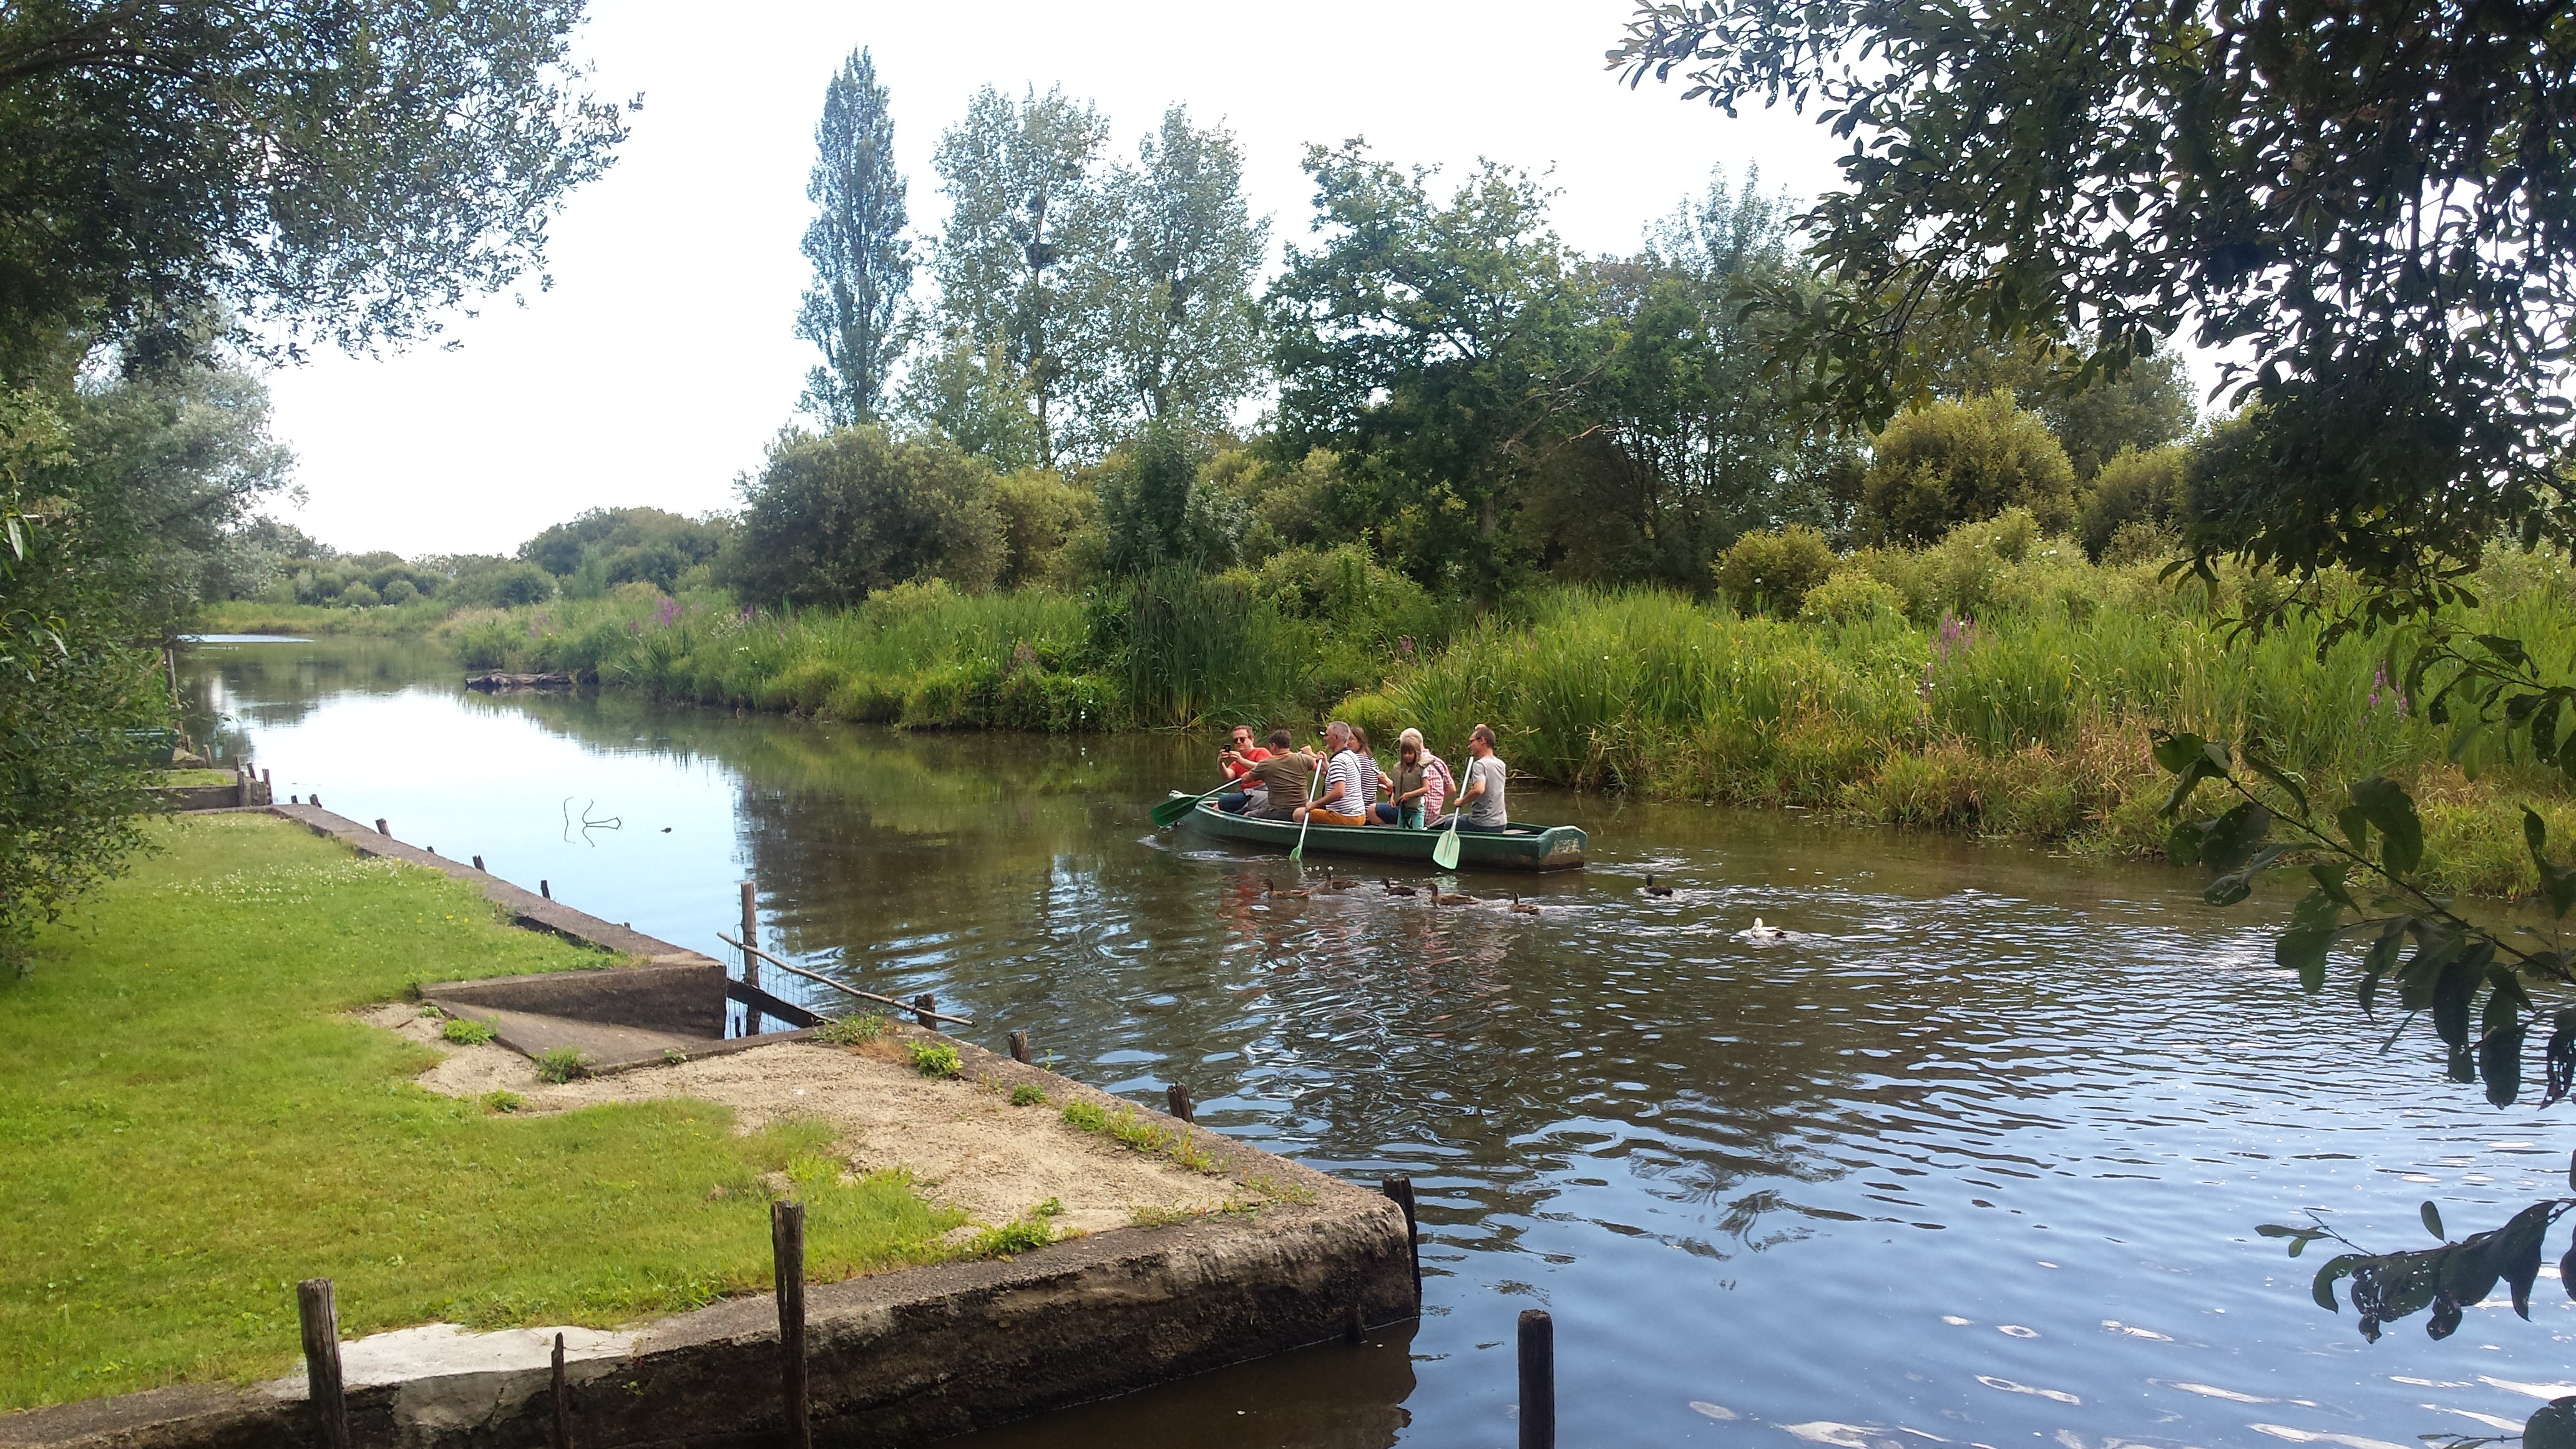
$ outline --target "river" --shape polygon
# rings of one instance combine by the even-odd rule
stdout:
[[[1208,739],[906,734],[592,696],[470,696],[453,661],[416,642],[206,643],[187,665],[218,751],[271,769],[279,799],[302,794],[606,917],[722,957],[744,875],[758,879],[764,935],[788,956],[886,994],[936,993],[991,1048],[1021,1027],[1055,1069],[1159,1110],[1166,1081],[1187,1082],[1204,1125],[1357,1182],[1409,1173],[1422,1197],[1426,1307],[1420,1323],[957,1441],[957,1446],[1492,1446],[1512,1439],[1515,1315],[1542,1306],[1556,1318],[1562,1443],[1781,1445],[2414,1445],[2419,1432],[2498,1433],[2569,1387],[2576,1315],[2548,1268],[2526,1325],[2496,1296],[2442,1343],[2406,1319],[2375,1346],[2309,1300],[2308,1272],[2253,1229],[2317,1212],[2370,1247],[2424,1245],[2416,1204],[2434,1198],[2457,1235],[2563,1187],[2569,1137],[2552,1118],[2443,1083],[2427,1033],[2386,1054],[2344,987],[2311,1004],[2269,957],[2281,891],[2224,913],[2202,906],[2189,873],[1754,812],[1640,804],[1514,785],[1517,817],[1578,822],[1592,834],[1589,870],[1540,880],[1467,876],[1467,891],[1521,890],[1542,912],[1431,908],[1372,889],[1290,903],[1259,898],[1291,865],[1153,831],[1146,812],[1167,788],[1212,775]],[[1741,936],[1757,914],[1793,933],[1779,942]],[[1669,899],[1639,893],[1649,870],[1678,888]]]

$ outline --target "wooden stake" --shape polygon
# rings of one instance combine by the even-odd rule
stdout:
[[[1532,1309],[1521,1312],[1518,1321],[1519,1417],[1519,1449],[1553,1449],[1556,1443],[1553,1334],[1552,1319],[1548,1311]]]
[[[1024,1065],[1032,1062],[1028,1034],[1025,1030],[1014,1030],[1008,1034],[1009,1053],[1014,1060]]]
[[[1185,1084],[1174,1083],[1167,1085],[1167,1098],[1171,1115],[1186,1123],[1194,1123],[1194,1105],[1189,1091]]]
[[[916,997],[914,1003],[916,1019],[919,1025],[925,1029],[935,1029],[935,1018],[933,1014],[937,1005],[935,997],[932,993],[922,993]]]
[[[540,882],[541,896],[549,900],[551,899],[550,882],[542,877]]]
[[[552,1356],[552,1434],[551,1449],[571,1449],[565,1362],[565,1336],[560,1332],[555,1335]]]
[[[320,1421],[322,1437],[327,1449],[351,1449],[332,1282],[325,1277],[298,1282],[297,1293],[302,1342],[307,1367],[309,1399]]]
[[[741,941],[745,947],[743,982],[756,989],[760,986],[760,962],[755,950],[759,947],[756,879],[745,879],[740,884]],[[745,1005],[744,1035],[748,1036],[761,1034],[762,1018],[757,1008]]]
[[[473,866],[478,872],[482,872],[486,870],[483,858],[478,855],[473,855],[472,860]]]
[[[1382,1192],[1402,1209],[1406,1221],[1409,1255],[1411,1262],[1417,1311],[1422,1300],[1419,1246],[1420,1241],[1417,1204],[1413,1185],[1409,1177],[1394,1177],[1382,1181]]]
[[[785,1429],[784,1442],[788,1449],[810,1449],[811,1439],[805,1347],[804,1258],[804,1204],[793,1200],[772,1203],[774,1274],[780,1322]]]
[[[375,822],[376,828],[380,835],[390,836],[386,818],[379,817]]]
[[[318,809],[322,807],[322,803],[317,794],[311,796],[309,802],[313,807]]]

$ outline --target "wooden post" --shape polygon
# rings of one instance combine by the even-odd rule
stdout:
[[[313,807],[318,809],[322,807],[322,803],[319,798],[318,794],[314,794],[310,798],[309,802]]]
[[[389,829],[385,818],[380,817],[375,821],[376,829],[380,835],[390,836]]]
[[[332,1284],[326,1277],[298,1282],[297,1292],[302,1342],[307,1367],[309,1399],[320,1422],[323,1441],[328,1449],[351,1449]]]
[[[1171,1115],[1186,1123],[1194,1123],[1194,1105],[1188,1088],[1179,1082],[1167,1085],[1167,1099]]]
[[[555,1335],[552,1356],[552,1432],[551,1449],[571,1449],[565,1362],[565,1336],[560,1332]]]
[[[550,882],[542,877],[540,882],[541,896],[549,900],[551,899]]]
[[[1552,1316],[1544,1310],[1522,1310],[1518,1320],[1519,1419],[1519,1449],[1554,1449],[1556,1439]]]
[[[1417,1311],[1422,1301],[1421,1275],[1419,1263],[1419,1233],[1417,1204],[1413,1184],[1408,1176],[1385,1179],[1382,1183],[1382,1192],[1402,1209],[1405,1218]]]
[[[760,960],[751,951],[759,946],[756,879],[745,879],[740,884],[741,941],[746,948],[743,958],[745,985],[756,988],[760,986]],[[744,1034],[748,1036],[761,1034],[762,1018],[757,1008],[745,1005]]]
[[[780,1324],[785,1421],[783,1441],[788,1449],[810,1449],[811,1440],[805,1348],[804,1261],[804,1204],[794,1201],[781,1201],[772,1203],[774,1273]]]
[[[474,867],[478,872],[482,872],[486,870],[483,859],[479,854],[472,857],[472,862]]]
[[[1028,1033],[1024,1030],[1014,1030],[1008,1034],[1009,1053],[1014,1060],[1023,1064],[1029,1064],[1032,1060],[1029,1044]]]
[[[917,1023],[924,1029],[935,1029],[936,1021],[931,1013],[935,1011],[937,1003],[934,995],[930,993],[922,993],[915,998],[914,1003]]]

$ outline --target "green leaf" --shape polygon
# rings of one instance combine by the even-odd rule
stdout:
[[[2538,814],[2527,806],[2523,810],[2523,827],[2528,851],[2537,864],[2547,864],[2545,851],[2547,835],[2546,824]]]
[[[2248,750],[2243,757],[2247,765],[2290,797],[2302,819],[2308,815],[2311,808],[2300,778]]]
[[[2201,846],[2201,861],[2214,872],[2223,874],[2243,870],[2268,833],[2273,819],[2272,812],[2257,802],[2247,801],[2230,810],[2210,824]]]
[[[2525,1423],[2521,1449],[2576,1449],[2576,1396],[2565,1396],[2551,1401],[2534,1412]]]
[[[2172,816],[2182,809],[2199,783],[2212,775],[2205,759],[2195,758],[2182,769],[2160,812],[2163,816]]]
[[[2286,846],[2268,845],[2258,850],[2242,869],[2216,879],[2204,891],[2204,901],[2220,907],[2237,904],[2250,894],[2254,879],[2277,862],[2286,852]]]
[[[2312,1280],[2312,1297],[2322,1307],[2330,1311],[2340,1311],[2340,1305],[2334,1291],[2335,1283],[2350,1274],[2367,1260],[2364,1255],[2348,1253],[2338,1255],[2321,1266]]]
[[[2428,1232],[2438,1240],[2447,1240],[2440,1214],[2434,1201],[2426,1200],[2420,1205],[2419,1215]]]
[[[2478,1074],[2486,1085],[2489,1104],[2499,1109],[2511,1107],[2519,1095],[2522,1050],[2526,1039],[2526,1028],[2516,1025],[2488,1032],[2477,1044]],[[2538,1248],[2536,1242],[2532,1249],[2536,1269]]]
[[[2187,733],[2165,734],[2160,732],[2154,736],[2153,753],[2156,764],[2169,772],[2179,773],[2204,756],[2206,741],[2196,735]]]
[[[2479,942],[2445,967],[2433,988],[2431,1006],[2437,1035],[2456,1053],[2464,1052],[2468,1044],[2470,1008],[2477,989],[2496,953],[2492,942]],[[2474,1075],[2460,1076],[2460,1064],[2455,1062],[2452,1073],[2457,1080],[2474,1080]]]
[[[2304,897],[2294,909],[2292,921],[2276,941],[2275,954],[2277,964],[2297,971],[2303,989],[2312,995],[2323,989],[2328,957],[2343,905],[2321,888]]]
[[[2350,895],[2346,886],[2348,868],[2338,864],[2318,864],[2309,868],[2312,879],[2316,880],[2319,888],[2341,905],[2358,913],[2361,908]]]
[[[2182,821],[2177,823],[2169,833],[2166,845],[2167,858],[2176,864],[2186,866],[2200,864],[2202,845],[2207,829],[2205,822]]]
[[[2368,848],[2369,824],[2367,815],[2357,806],[2348,805],[2337,813],[2337,822],[2347,842],[2356,853],[2367,854]]]
[[[2373,777],[2356,783],[2350,788],[2353,802],[2383,836],[2382,863],[2391,876],[2401,878],[2410,875],[2421,861],[2422,831],[2414,804],[2402,786],[2384,777]]]

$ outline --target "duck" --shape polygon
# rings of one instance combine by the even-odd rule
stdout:
[[[1360,880],[1328,875],[1325,886],[1328,891],[1340,892],[1358,888],[1364,883]]]
[[[1757,915],[1751,927],[1742,933],[1745,938],[1756,940],[1771,940],[1784,939],[1789,933],[1782,928],[1767,924]]]
[[[1650,873],[1646,876],[1646,882],[1642,892],[1650,897],[1667,898],[1674,894],[1674,888],[1657,884],[1654,874]]]
[[[1536,915],[1540,913],[1540,907],[1533,903],[1525,902],[1514,892],[1510,899],[1509,910],[1515,913]]]
[[[1409,885],[1399,885],[1386,878],[1381,878],[1380,884],[1384,893],[1392,896],[1411,897],[1418,893],[1417,888]]]
[[[1265,878],[1265,897],[1273,897],[1285,899],[1306,899],[1313,893],[1309,888],[1280,889],[1275,878]]]
[[[1470,895],[1455,893],[1443,893],[1435,883],[1430,887],[1431,903],[1435,906],[1466,905],[1480,904],[1479,899]]]

